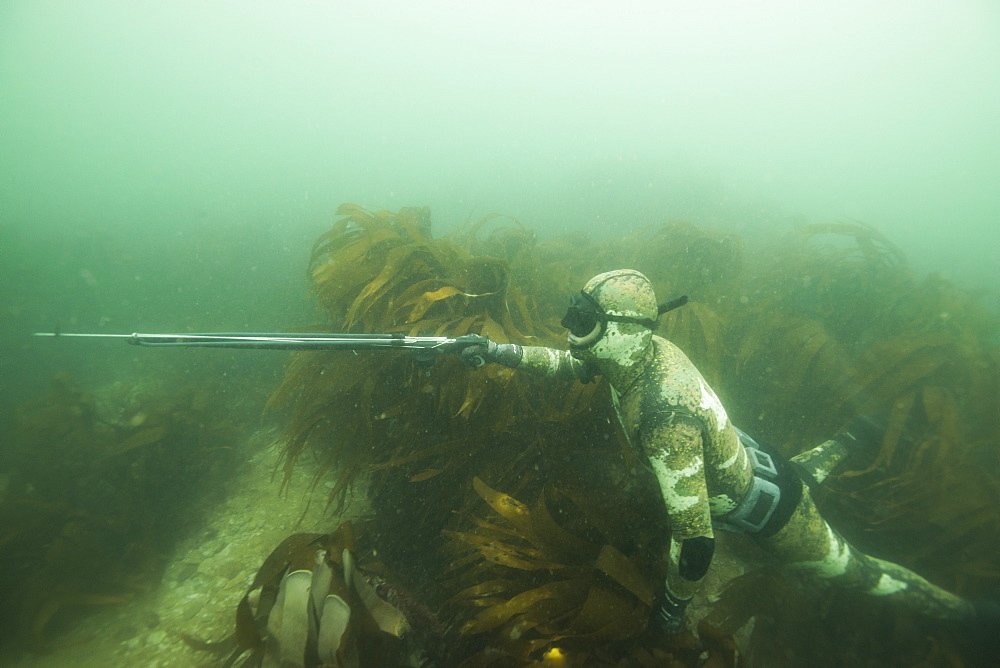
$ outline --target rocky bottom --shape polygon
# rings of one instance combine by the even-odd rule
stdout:
[[[54,668],[60,666],[143,666],[148,668],[218,666],[219,656],[193,649],[182,636],[208,641],[220,640],[233,632],[235,609],[264,559],[289,534],[299,532],[324,532],[336,527],[340,520],[362,512],[361,493],[339,519],[326,510],[326,495],[334,482],[323,479],[312,489],[316,466],[304,457],[296,466],[291,483],[281,491],[282,474],[274,468],[281,450],[273,433],[266,431],[255,434],[247,450],[253,454],[228,485],[231,491],[224,502],[206,510],[204,527],[183,540],[169,559],[163,578],[156,589],[135,595],[126,603],[67,617],[50,632],[50,646],[46,653],[0,657],[0,664],[22,668]]]
[[[326,508],[327,493],[334,483],[329,472],[315,487],[311,486],[317,471],[315,461],[299,460],[289,485],[281,490],[282,473],[275,470],[281,450],[274,433],[266,430],[255,435],[248,447],[251,457],[228,485],[230,492],[224,502],[205,510],[205,526],[181,542],[169,560],[163,578],[156,589],[134,595],[128,602],[68,617],[52,630],[48,652],[0,657],[1,664],[18,668],[53,668],[61,666],[142,666],[151,668],[217,666],[221,662],[218,655],[194,649],[183,637],[207,641],[221,640],[233,632],[236,607],[267,555],[289,534],[301,532],[330,532],[346,519],[360,516],[365,511],[364,490],[356,490],[354,499],[342,515],[336,516]],[[746,571],[745,555],[736,556],[723,535],[702,595],[691,605],[690,618],[693,623],[704,615],[725,583]]]

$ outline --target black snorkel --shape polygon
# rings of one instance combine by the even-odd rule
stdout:
[[[636,318],[627,316],[620,316],[608,315],[591,295],[582,291],[572,297],[570,305],[561,321],[561,325],[572,332],[577,336],[584,336],[591,331],[598,322],[614,322],[638,324],[654,330],[658,324],[656,320]],[[688,295],[684,295],[658,305],[658,316],[680,307],[688,303]]]
[[[667,302],[658,305],[658,315],[662,315],[666,313],[682,306],[688,303],[688,295],[683,295],[679,297]]]

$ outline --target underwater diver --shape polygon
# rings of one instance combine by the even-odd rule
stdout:
[[[472,368],[485,361],[539,373],[548,378],[587,381],[600,374],[609,382],[614,407],[630,444],[645,456],[658,484],[672,525],[665,586],[654,608],[650,626],[654,632],[670,634],[683,630],[686,609],[711,566],[717,528],[746,534],[788,567],[809,573],[832,583],[896,601],[924,615],[961,624],[972,621],[1000,632],[996,604],[975,604],[946,591],[901,566],[865,555],[853,547],[820,516],[800,473],[804,471],[820,482],[839,461],[881,435],[872,422],[857,419],[844,434],[790,460],[766,451],[732,424],[720,400],[687,356],[674,344],[654,334],[659,316],[677,302],[659,307],[649,279],[637,270],[617,270],[594,276],[574,298],[561,324],[568,329],[569,351],[489,342],[462,351],[463,360]]]

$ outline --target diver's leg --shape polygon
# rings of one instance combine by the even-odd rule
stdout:
[[[863,415],[855,418],[843,433],[809,450],[792,457],[790,461],[799,465],[800,469],[815,479],[817,483],[822,483],[838,465],[855,454],[864,453],[871,457],[876,453],[884,433],[884,427],[868,416]]]
[[[765,549],[779,558],[789,567],[811,573],[834,584],[862,591],[871,595],[897,600],[899,604],[931,617],[946,619],[969,619],[975,613],[971,603],[934,585],[911,571],[898,565],[865,555],[854,548],[821,517],[807,489],[803,489],[802,498],[787,524],[771,537],[756,539]]]
[[[828,440],[812,449],[801,453],[791,458],[790,461],[799,465],[802,470],[813,478],[818,483],[822,483],[836,467],[853,453],[853,449],[837,440]]]

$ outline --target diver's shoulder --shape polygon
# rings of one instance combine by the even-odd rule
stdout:
[[[661,401],[668,405],[681,406],[697,405],[701,394],[701,376],[697,369],[681,349],[669,341],[660,337],[654,337],[655,352],[652,371],[646,378],[657,388],[655,392]]]
[[[674,373],[682,372],[691,375],[695,377],[699,375],[697,369],[681,348],[670,341],[654,334],[653,343],[656,349],[656,353],[654,359],[656,364],[665,370],[668,370]]]

